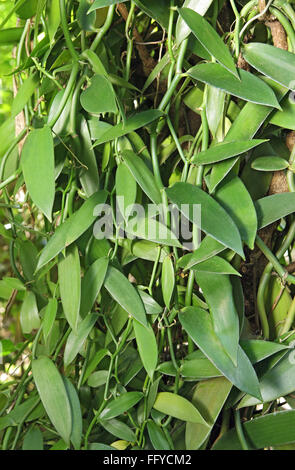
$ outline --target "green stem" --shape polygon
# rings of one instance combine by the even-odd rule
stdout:
[[[75,63],[76,62],[77,62],[79,58],[79,56],[75,49],[72,41],[70,35],[68,27],[67,17],[65,5],[65,0],[59,0],[60,12],[61,24],[65,40],[70,53]]]
[[[114,13],[116,6],[116,4],[114,4],[109,7],[107,17],[105,22],[103,26],[99,31],[96,36],[91,46],[90,47],[91,50],[95,51],[100,43],[102,39],[107,32],[111,25],[113,18]]]
[[[242,450],[249,450],[249,448],[245,437],[244,434],[241,421],[240,418],[240,412],[239,410],[235,410],[234,413],[235,424],[238,437],[239,440],[242,448]]]

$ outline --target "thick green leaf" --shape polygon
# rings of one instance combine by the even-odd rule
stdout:
[[[146,371],[151,379],[152,380],[154,372],[156,368],[158,361],[158,350],[156,338],[152,328],[150,325],[144,326],[140,323],[133,319],[133,326],[137,345],[139,354],[143,365]]]
[[[151,110],[143,111],[128,118],[126,122],[122,122],[111,128],[107,130],[102,135],[93,145],[96,146],[123,136],[135,130],[145,126],[162,116],[162,112],[158,110],[152,109]]]
[[[135,442],[136,440],[136,435],[128,425],[116,419],[112,419],[105,421],[101,420],[100,422],[103,427],[111,434],[119,438],[129,442]]]
[[[176,235],[162,223],[153,218],[147,217],[140,217],[140,214],[139,217],[130,218],[128,222],[125,227],[126,233],[133,237],[136,237],[144,239],[163,245],[173,246],[181,248],[181,245]]]
[[[36,270],[38,270],[49,262],[67,246],[73,242],[86,231],[95,220],[96,216],[95,210],[96,206],[105,202],[107,195],[106,191],[102,190],[94,194],[72,215],[62,224],[57,229],[41,253]]]
[[[239,177],[234,177],[230,178],[227,178],[218,188],[215,194],[215,198],[230,216],[235,223],[239,230],[241,238],[251,249],[254,249],[254,244],[257,231],[257,217],[255,208],[252,199],[245,186]]]
[[[209,426],[210,427],[206,427],[201,424],[191,423],[186,423],[185,440],[187,450],[198,450],[208,436],[227,398],[232,387],[232,384],[224,377],[220,377],[207,380],[198,384],[192,398],[192,402],[201,412]]]
[[[295,63],[295,57],[293,53],[271,45],[251,42],[251,43],[245,45],[243,51],[244,56],[247,62],[253,67],[271,79],[292,90],[294,89]]]
[[[92,329],[96,321],[97,321],[98,315],[94,313],[89,313],[84,319],[77,327],[77,332],[72,331],[69,336],[66,343],[64,354],[64,359],[65,367],[69,365],[75,358],[79,352]]]
[[[197,350],[192,353],[186,357],[183,363],[180,367],[181,375],[184,377],[190,377],[196,380],[200,380],[209,378],[218,377],[222,375],[221,373],[207,357],[203,354],[201,350]]]
[[[82,116],[80,123],[80,131],[81,141],[80,139],[81,147],[79,153],[79,160],[88,168],[82,168],[79,176],[84,191],[87,197],[89,197],[96,192],[99,188],[99,176],[95,153],[91,146],[92,145],[88,127],[86,120]]]
[[[254,139],[250,141],[234,141],[230,142],[226,141],[219,143],[208,149],[197,154],[192,158],[192,162],[198,165],[203,165],[210,164],[225,160],[234,156],[242,154],[266,141],[262,139]]]
[[[265,227],[278,220],[294,212],[295,202],[295,193],[279,193],[264,197],[255,202],[255,206],[257,214],[258,224],[258,229]]]
[[[168,196],[178,207],[184,214],[192,222],[206,233],[210,235],[219,242],[232,249],[243,257],[244,257],[240,235],[237,227],[225,210],[211,197],[201,189],[188,183],[179,183],[174,183],[174,186],[166,190]],[[194,217],[193,205],[201,204],[201,219]]]
[[[54,298],[49,299],[49,300],[45,310],[45,313],[42,324],[42,328],[43,332],[44,340],[46,342],[51,331],[56,317],[57,310],[58,304],[56,299]]]
[[[188,70],[187,74],[194,79],[219,88],[228,93],[239,98],[255,103],[280,109],[280,107],[276,97],[272,89],[263,81],[254,75],[241,69],[239,71],[240,79],[236,78],[222,66],[216,63],[207,63],[203,64],[197,65]]]
[[[174,268],[172,260],[170,256],[166,256],[164,260],[163,259],[162,270],[162,276],[161,280],[162,292],[163,297],[166,307],[169,309],[172,296],[174,288],[175,280]]]
[[[295,410],[283,410],[285,411],[276,412],[255,418],[245,422],[242,425],[245,436],[250,445],[254,449],[264,449],[267,447],[279,446],[288,443],[295,442]],[[236,429],[231,429],[215,442],[212,450],[241,450],[242,448],[237,434]]]
[[[290,98],[292,97],[287,95],[282,101],[281,106],[282,110],[278,110],[273,113],[270,119],[270,123],[280,127],[292,130],[295,130],[295,103],[293,99]]]
[[[157,396],[153,407],[160,412],[176,418],[187,422],[198,423],[203,425],[208,426],[201,414],[196,407],[192,405],[190,401],[183,397],[179,395],[168,392],[160,392]]]
[[[117,398],[107,403],[107,405],[98,417],[103,420],[108,420],[116,417],[124,413],[137,404],[143,397],[143,393],[133,391],[135,392],[126,392],[121,395]]]
[[[226,353],[213,328],[213,324],[209,314],[205,311],[199,308],[193,307],[186,307],[178,316],[183,327],[192,339],[203,352],[232,384],[241,390],[254,396],[260,399],[260,394],[259,383],[255,372],[248,358],[242,349],[238,347],[237,367],[236,367]]]
[[[237,362],[239,336],[239,319],[234,300],[232,284],[231,284],[229,275],[217,275],[214,273],[196,271],[196,280],[202,290],[206,301],[209,306],[212,317],[214,330],[224,349],[236,366]]]
[[[37,359],[32,361],[32,367],[33,377],[42,402],[47,414],[58,433],[68,445],[69,444],[72,428],[72,416],[69,398],[62,378],[54,363],[47,356],[41,356]]]
[[[257,340],[241,340],[240,344],[244,351],[247,355],[252,363],[253,364],[257,363],[270,356],[280,351],[288,349],[288,346],[282,344],[269,341]]]
[[[81,289],[81,303],[80,312],[82,317],[83,317],[90,312],[97,297],[103,284],[107,270],[108,266],[108,258],[99,258],[93,263],[92,263],[86,271],[84,276],[82,280]]]
[[[154,450],[169,450],[171,449],[169,444],[162,429],[159,425],[152,421],[148,421],[147,426],[149,437],[153,446]]]
[[[149,16],[154,19],[163,27],[167,29],[169,20],[169,11],[167,7],[167,3],[166,0],[135,0],[135,4],[143,11]]]
[[[34,329],[38,329],[40,326],[40,321],[36,299],[35,294],[31,291],[26,291],[23,303],[21,307],[20,314],[20,322],[22,331],[25,335],[29,333]]]
[[[206,115],[209,128],[214,138],[216,135],[223,116],[224,107],[225,103],[225,93],[221,90],[215,87],[207,85],[207,94]]]
[[[80,100],[82,106],[87,112],[95,114],[99,114],[108,112],[117,113],[117,108],[114,90],[109,80],[103,75],[94,75],[91,79],[91,85],[87,88],[81,93]]]
[[[64,384],[67,392],[70,404],[72,416],[72,430],[71,434],[70,439],[74,446],[75,450],[79,450],[81,445],[83,423],[82,422],[82,415],[80,403],[78,395],[76,389],[72,383],[67,377],[63,377]]]
[[[50,222],[55,193],[54,158],[53,138],[51,130],[47,125],[42,128],[31,131],[26,140],[22,151],[21,164],[26,185],[29,193],[33,201],[36,205],[46,216]]]
[[[25,422],[30,422],[44,416],[45,412],[43,405],[40,402],[40,397],[35,395],[27,399],[22,403],[20,405],[16,405],[8,414],[0,418],[0,429],[1,431],[6,428],[12,426],[17,426],[24,422],[24,417],[26,415]]]
[[[261,402],[266,403],[294,392],[295,388],[295,372],[294,349],[292,348],[290,352],[283,357],[278,363],[262,376],[260,383],[260,387],[262,398],[262,400],[256,399],[247,395],[242,399],[237,408],[242,408],[246,406],[251,406]]]
[[[32,426],[25,435],[22,447],[22,450],[43,450],[43,437],[41,432],[39,428]]]
[[[66,255],[61,257],[58,263],[58,276],[61,298],[64,314],[71,328],[76,332],[79,320],[79,316],[81,296],[81,284],[80,261],[78,249],[76,245],[72,245],[66,249]]]
[[[240,273],[234,269],[232,265],[223,258],[218,256],[214,256],[214,257],[199,263],[192,266],[192,269],[196,271],[196,273],[201,272],[199,273],[218,274],[229,274],[236,275],[240,276]]]
[[[108,291],[113,298],[133,317],[140,323],[145,326],[147,326],[146,314],[144,306],[140,296],[134,287],[124,275],[117,269],[112,266],[109,266],[107,272],[104,283],[104,286]]]
[[[180,8],[179,13],[182,18],[196,37],[210,54],[212,56],[231,73],[238,78],[239,78],[234,62],[229,50],[213,27],[198,13],[188,8]]]
[[[202,241],[197,249],[192,253],[183,256],[177,261],[177,265],[185,270],[190,269],[197,264],[209,259],[213,257],[217,254],[225,250],[225,246],[217,241],[213,238],[208,235],[206,235]]]
[[[161,204],[162,200],[161,194],[158,188],[154,177],[152,173],[140,157],[133,152],[129,150],[123,150],[122,155],[124,161],[135,179],[139,185],[142,189],[152,201],[156,204]]]
[[[103,358],[109,354],[108,350],[106,349],[101,349],[96,352],[87,365],[82,382],[82,384],[84,384],[93,371],[96,369],[97,365],[101,362]]]
[[[103,385],[107,382],[108,374],[108,370],[98,370],[100,371],[93,372],[89,377],[87,383],[88,386],[91,387],[95,388],[99,387]]]
[[[277,171],[286,169],[289,165],[287,161],[284,159],[279,157],[273,156],[267,156],[263,157],[260,157],[255,159],[251,164],[251,168],[255,170],[262,171]]]
[[[116,202],[122,215],[125,218],[126,209],[134,204],[136,200],[137,190],[137,185],[136,180],[129,168],[124,163],[120,163],[117,168],[115,184],[116,188]],[[136,156],[137,160],[140,158]]]

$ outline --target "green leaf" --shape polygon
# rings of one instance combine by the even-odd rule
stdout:
[[[253,449],[263,449],[282,445],[288,443],[295,442],[295,410],[284,410],[282,411],[263,415],[245,422],[242,425],[245,436]],[[211,450],[241,450],[242,448],[237,434],[236,429],[230,429],[216,441]]]
[[[217,254],[221,252],[226,249],[224,245],[220,243],[213,238],[208,235],[206,235],[202,241],[197,249],[192,253],[187,254],[183,256],[177,261],[177,265],[185,270],[191,269],[194,266],[200,263],[213,257]]]
[[[153,407],[160,412],[184,421],[201,424],[205,426],[208,426],[206,422],[196,407],[191,404],[187,399],[179,395],[173,393],[167,392],[160,392],[157,396]]]
[[[234,300],[232,284],[231,284],[229,275],[217,275],[214,273],[196,271],[196,279],[198,284],[202,290],[206,301],[209,306],[212,317],[213,328],[224,349],[236,366],[237,362],[239,336],[239,319]]]
[[[47,414],[58,433],[64,440],[68,445],[69,443],[72,429],[72,416],[70,404],[66,389],[62,377],[53,362],[47,356],[41,356],[37,359],[32,361],[32,371],[34,380],[40,397]]]
[[[144,326],[140,323],[133,319],[133,326],[137,345],[139,354],[143,365],[147,373],[152,380],[154,372],[157,366],[158,360],[158,350],[156,338],[152,328],[150,325]]]
[[[246,60],[250,65],[271,79],[290,89],[294,89],[295,63],[295,58],[293,53],[268,44],[257,43],[251,42],[253,43],[246,44],[243,49],[243,53]]]
[[[200,380],[209,378],[220,377],[222,374],[202,352],[201,350],[197,350],[190,354],[185,358],[183,363],[180,367],[181,375],[184,377],[188,377],[193,378],[196,380]]]
[[[87,384],[89,386],[95,388],[99,387],[107,382],[108,374],[108,370],[98,370],[100,371],[93,372],[88,379]]]
[[[96,321],[97,321],[98,315],[94,313],[91,313],[86,316],[83,321],[79,324],[77,328],[77,332],[72,331],[69,336],[66,343],[64,354],[64,363],[66,367],[73,361],[81,349],[85,340],[86,340],[92,329]]]
[[[146,314],[142,300],[138,293],[134,287],[124,275],[117,269],[112,266],[109,266],[107,272],[104,283],[104,286],[108,291],[113,298],[117,302],[133,317],[140,323],[145,326],[147,326]]]
[[[230,158],[237,155],[240,155],[259,145],[266,141],[262,139],[254,139],[250,141],[234,141],[230,142],[226,141],[218,143],[212,147],[193,156],[194,157],[190,160],[194,163],[198,165],[203,165],[210,164],[222,161]]]
[[[211,86],[207,86],[207,94],[206,115],[209,128],[214,138],[216,136],[223,114],[225,102],[225,93],[219,89]]]
[[[47,2],[47,8],[48,12],[47,21],[47,25],[49,38],[51,43],[53,42],[54,38],[60,24],[60,15],[59,0],[52,0],[49,2]]]
[[[90,312],[97,297],[103,284],[107,270],[108,266],[108,258],[99,258],[88,267],[82,280],[81,289],[81,303],[80,312],[82,317],[83,317]]]
[[[120,211],[124,218],[125,218],[126,209],[130,206],[134,204],[136,200],[137,189],[137,185],[136,180],[126,164],[120,163],[117,168],[116,175],[115,183],[116,189],[116,201],[118,205]],[[136,156],[137,160],[140,158]]]
[[[95,29],[96,13],[94,12],[90,13],[89,10],[92,5],[89,0],[81,0],[77,11],[77,18],[78,24],[81,29],[85,31],[95,31]]]
[[[97,365],[101,362],[103,358],[109,354],[108,350],[106,349],[101,349],[96,352],[87,365],[84,376],[82,382],[83,385],[87,380],[91,373],[96,369]]]
[[[88,127],[87,122],[83,117],[81,117],[80,124],[80,139],[81,147],[79,150],[79,160],[88,168],[82,168],[79,175],[80,180],[84,191],[87,197],[89,197],[96,192],[99,188],[99,176],[95,153],[91,146],[92,145]]]
[[[82,106],[87,112],[95,114],[99,114],[107,112],[117,113],[117,108],[114,90],[108,79],[103,75],[95,75],[91,78],[91,82],[90,86],[83,91],[80,96],[80,101]]]
[[[22,149],[21,166],[27,188],[32,199],[36,205],[45,215],[50,222],[55,193],[54,158],[53,138],[51,130],[47,125],[40,129],[33,129],[29,134]]]
[[[227,178],[217,190],[214,197],[230,216],[238,228],[240,233],[241,238],[253,251],[257,230],[257,217],[255,208],[252,199],[245,186],[239,177],[233,177],[231,178]]]
[[[178,316],[183,327],[195,343],[231,383],[241,390],[254,396],[260,399],[260,394],[259,383],[255,372],[248,358],[242,349],[238,347],[237,367],[236,367],[226,353],[213,328],[213,324],[209,314],[201,308],[193,307],[186,307]]]
[[[130,218],[128,222],[125,227],[126,233],[132,236],[144,239],[163,245],[173,246],[181,248],[181,245],[176,235],[165,225],[159,221],[150,217],[152,216],[142,217],[140,213],[139,216],[135,216],[134,218]]]
[[[101,8],[110,6],[114,4],[127,2],[129,0],[94,0],[93,4],[90,7],[88,11],[88,13],[89,13],[94,10]]]
[[[32,95],[39,84],[39,74],[37,73],[32,74],[23,82],[18,90],[17,95],[14,97],[11,109],[11,117],[16,117],[23,109]],[[34,150],[36,151],[36,147]]]
[[[43,450],[43,437],[41,432],[40,429],[34,426],[31,426],[25,435],[22,447],[22,450]]]
[[[283,170],[287,168],[288,168],[289,164],[285,159],[279,157],[273,156],[266,156],[264,157],[260,157],[255,159],[251,164],[251,168],[255,170],[262,171],[276,171]]]
[[[295,377],[295,372],[294,349],[292,348],[289,353],[284,356],[278,363],[264,374],[260,380],[260,387],[262,399],[260,400],[246,395],[241,401],[238,406],[238,408],[242,408],[246,406],[251,406],[260,403],[260,402],[267,403],[276,399],[292,393],[295,389],[294,383]]]
[[[96,217],[95,208],[96,206],[105,202],[107,195],[106,191],[102,190],[94,194],[75,212],[62,224],[57,229],[44,248],[41,253],[36,270],[38,270],[45,265],[61,252],[64,248],[72,243],[88,229],[93,223]]]
[[[186,426],[185,436],[186,450],[197,450],[202,445],[209,435],[222,408],[227,398],[232,387],[232,384],[224,377],[220,377],[207,380],[198,384],[194,392],[192,399],[192,403],[199,409],[209,425],[209,427],[204,427],[203,425],[195,423],[187,423]]]
[[[174,184],[174,186],[166,190],[168,196],[184,215],[199,228],[203,231],[208,234],[221,243],[235,251],[243,257],[244,257],[240,235],[237,227],[225,210],[210,196],[201,189],[188,183],[179,182]],[[193,205],[201,204],[201,220],[193,215]]]
[[[135,4],[150,17],[158,22],[163,28],[167,29],[169,21],[169,11],[167,7],[167,3],[166,0],[135,0]]]
[[[149,437],[154,449],[157,450],[170,450],[171,448],[161,427],[153,421],[149,420],[147,424],[147,426]]]
[[[53,326],[56,316],[58,304],[56,299],[54,298],[50,298],[52,299],[49,299],[48,303],[45,309],[45,312],[42,324],[42,326],[43,333],[45,344],[47,340]]]
[[[187,71],[187,75],[194,79],[216,87],[236,97],[255,103],[280,109],[280,107],[276,97],[272,89],[263,81],[256,76],[239,68],[240,80],[236,78],[222,66],[216,63],[206,63],[204,64],[196,65]]]
[[[204,16],[211,4],[213,0],[185,0],[182,6],[182,7],[189,8],[201,15]],[[181,17],[179,14],[176,26],[176,38],[177,44],[179,44],[190,34],[190,30],[188,26],[185,22]]]
[[[161,283],[162,291],[164,302],[167,308],[169,309],[175,283],[175,279],[174,268],[172,260],[170,256],[166,256],[163,261],[162,268],[162,274]]]
[[[135,406],[143,397],[143,392],[126,392],[115,399],[107,403],[106,407],[104,409],[99,416],[99,419],[104,420],[108,420],[116,417],[124,413]]]
[[[154,298],[149,295],[144,291],[140,290],[138,290],[138,292],[142,300],[145,307],[146,313],[152,315],[157,315],[161,313],[162,313],[163,309],[155,300]]]
[[[140,157],[133,152],[129,150],[123,150],[122,155],[123,159],[131,173],[139,185],[148,197],[156,204],[161,204],[162,200],[161,194],[158,188],[154,177],[152,173]]]
[[[132,429],[126,424],[116,419],[112,419],[105,421],[101,420],[100,423],[106,430],[106,431],[115,436],[126,441],[131,442],[135,442],[136,440],[136,436]]]
[[[79,316],[81,295],[81,285],[80,262],[78,249],[76,245],[73,245],[66,249],[66,255],[61,257],[58,263],[58,276],[61,299],[65,316],[72,329],[76,332],[79,320]]]
[[[196,273],[201,272],[199,273],[218,274],[229,274],[241,276],[239,272],[234,269],[232,265],[223,258],[218,256],[214,256],[214,257],[199,263],[192,266],[192,269],[196,271]]]
[[[31,291],[26,291],[23,303],[21,307],[20,314],[20,322],[22,331],[25,335],[29,333],[34,329],[38,329],[40,326],[40,321],[36,299],[35,294]]]
[[[269,341],[257,340],[241,340],[240,344],[246,354],[249,358],[252,364],[259,362],[268,357],[280,351],[288,349],[288,346],[281,344]]]
[[[258,224],[258,229],[263,228],[280,219],[294,212],[295,198],[295,193],[279,193],[264,197],[255,202],[255,206],[257,214]]]
[[[135,130],[145,126],[157,119],[161,117],[163,113],[158,110],[150,109],[152,110],[143,111],[132,116],[128,118],[126,122],[122,122],[111,128],[107,130],[102,135],[93,145],[96,146],[123,136]]]
[[[198,13],[188,8],[179,8],[179,13],[182,18],[196,37],[210,54],[212,56],[224,67],[231,73],[239,79],[235,64],[229,50],[213,27]]]
[[[64,384],[67,392],[68,397],[70,404],[72,416],[72,430],[71,434],[70,439],[74,446],[75,450],[79,450],[81,445],[82,433],[82,425],[83,427],[82,419],[82,415],[80,403],[78,395],[76,389],[72,383],[67,377],[63,377]]]
[[[291,96],[287,95],[283,100],[281,104],[282,110],[278,110],[273,113],[269,121],[270,123],[285,129],[295,130],[295,103]]]

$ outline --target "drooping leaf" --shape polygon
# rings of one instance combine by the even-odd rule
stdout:
[[[144,326],[140,323],[133,319],[133,326],[137,345],[139,354],[144,367],[151,380],[152,378],[158,362],[158,350],[156,338],[152,328],[150,325]]]
[[[134,287],[122,273],[117,269],[109,265],[104,282],[104,286],[108,291],[113,298],[132,316],[140,323],[145,326],[147,326],[146,314],[142,300],[138,293]]]
[[[39,358],[32,361],[32,370],[34,380],[44,407],[51,421],[58,433],[64,440],[68,445],[69,443],[72,429],[72,414],[69,400],[63,380],[59,372],[53,362],[47,356],[40,356]]]
[[[89,313],[84,319],[77,327],[77,332],[72,331],[69,336],[65,345],[64,358],[65,367],[67,367],[75,358],[81,349],[84,342],[87,338],[97,320],[98,316],[94,313]]]
[[[82,317],[83,317],[90,312],[103,284],[107,270],[108,266],[108,258],[99,258],[93,263],[92,263],[86,271],[81,284],[81,303],[80,312]]]
[[[53,139],[51,130],[47,125],[42,128],[31,131],[26,140],[22,151],[21,164],[26,185],[29,193],[33,201],[51,222],[51,216],[55,193],[54,160],[54,156]]]
[[[183,397],[179,395],[168,392],[160,392],[157,396],[156,400],[153,407],[160,412],[176,418],[187,422],[198,423],[208,427],[208,425],[196,407],[192,405],[190,401]]]
[[[189,8],[179,8],[179,13],[182,18],[196,37],[211,55],[222,65],[237,78],[239,78],[234,62],[229,50],[213,27],[197,12]]]
[[[274,92],[266,83],[251,73],[241,69],[239,71],[240,79],[236,78],[222,66],[216,63],[207,63],[205,64],[196,65],[187,71],[188,76],[198,81],[200,81],[216,87],[232,95],[245,100],[251,102],[280,109],[280,107]]]
[[[295,193],[280,193],[264,197],[255,202],[255,206],[257,214],[258,224],[258,229],[260,229],[267,226],[283,217],[284,217],[294,212],[295,197]]]
[[[162,269],[162,275],[161,282],[163,298],[166,306],[169,309],[172,296],[174,288],[175,280],[174,268],[172,260],[170,256],[168,256],[163,260]]]
[[[40,321],[37,304],[36,302],[36,298],[35,294],[31,291],[26,291],[23,303],[21,307],[20,316],[20,322],[23,334],[28,334],[34,329],[38,329],[40,326]]]
[[[226,141],[219,143],[208,149],[197,154],[192,158],[192,162],[199,165],[203,165],[210,164],[225,160],[234,156],[242,154],[266,141],[262,139],[254,139],[250,141],[234,141],[230,142]]]
[[[260,394],[259,383],[255,372],[248,358],[241,348],[238,346],[237,366],[234,365],[232,361],[225,352],[223,347],[214,331],[212,321],[208,313],[200,308],[192,307],[186,307],[178,316],[183,327],[197,345],[230,382],[242,391],[246,391],[255,397],[260,398]]]
[[[79,316],[81,296],[81,285],[80,262],[78,249],[76,245],[73,245],[66,249],[66,255],[61,257],[58,263],[58,275],[61,299],[65,316],[72,329],[76,332],[79,320]]]
[[[210,235],[219,242],[232,249],[243,257],[243,251],[239,232],[236,226],[230,217],[222,207],[211,197],[201,189],[188,183],[175,183],[174,186],[166,190],[168,196],[174,204],[176,204],[180,211],[193,222],[196,226],[200,228],[206,233]],[[194,209],[193,205],[201,204],[201,220],[197,220],[200,218],[194,216]]]
[[[81,407],[79,399],[78,394],[75,387],[72,383],[67,377],[63,377],[64,384],[67,392],[68,397],[70,404],[72,416],[72,430],[71,434],[70,439],[74,446],[75,450],[79,450],[81,445],[82,433],[82,429],[83,425]]]

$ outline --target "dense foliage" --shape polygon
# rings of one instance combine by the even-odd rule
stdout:
[[[294,164],[295,154],[295,12],[291,1],[283,0],[133,0],[20,0],[1,2],[0,43],[1,48],[0,167],[0,234],[1,238],[0,325],[0,435],[1,449],[151,449],[162,450],[294,448],[295,436],[294,274],[295,200]]]

